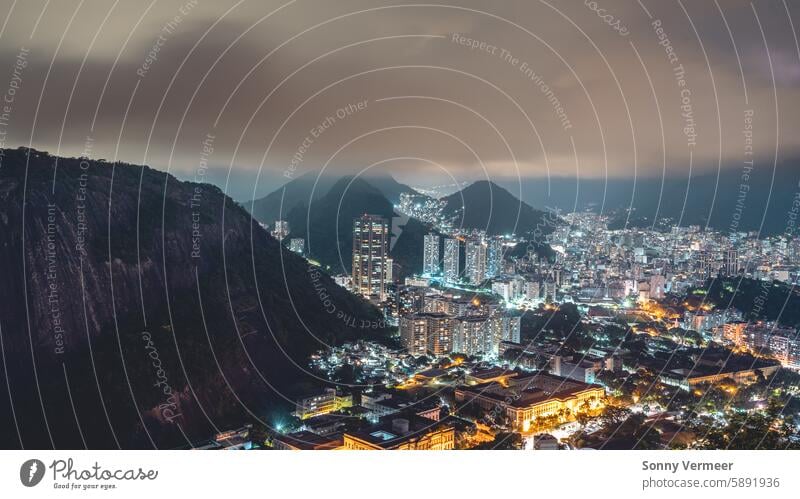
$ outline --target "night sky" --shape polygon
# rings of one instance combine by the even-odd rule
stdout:
[[[331,173],[384,170],[413,185],[422,186],[486,178],[565,176],[586,178],[675,177],[719,169],[741,169],[749,159],[769,170],[775,161],[797,156],[800,139],[800,50],[793,26],[800,26],[800,6],[786,1],[531,1],[488,2],[463,0],[442,5],[413,5],[399,1],[335,1],[243,2],[198,0],[144,2],[4,0],[0,2],[0,93],[15,86],[0,132],[4,147],[30,146],[61,155],[80,155],[148,164],[186,178],[218,183],[239,200],[266,193],[291,177],[324,168]]]

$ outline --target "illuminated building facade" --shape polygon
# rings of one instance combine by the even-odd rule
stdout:
[[[724,258],[723,267],[726,275],[732,276],[738,274],[740,269],[739,266],[739,255],[737,249],[729,249],[726,253]]]
[[[800,367],[800,336],[796,329],[779,327],[775,324],[762,322],[752,323],[738,321],[723,325],[723,338],[737,346],[743,347],[760,356],[771,356],[786,367],[795,368]]]
[[[527,432],[538,419],[556,416],[574,415],[584,411],[595,410],[602,407],[606,392],[601,386],[590,384],[542,373],[537,373],[526,376],[507,377],[504,382],[493,381],[470,386],[466,385],[457,387],[455,391],[456,402],[473,404],[485,411],[502,411],[507,416],[515,430]]]
[[[519,277],[515,276],[498,279],[492,282],[492,292],[502,297],[504,301],[509,302],[514,301],[522,297],[525,291],[525,280]]]
[[[240,428],[217,433],[211,441],[203,445],[199,445],[193,446],[194,449],[203,450],[215,450],[219,449],[230,450],[249,450],[254,448],[253,442],[251,437],[252,429],[252,425],[248,424]]]
[[[467,240],[466,250],[465,267],[465,273],[471,284],[476,285],[481,283],[485,279],[486,273],[487,244],[482,240],[478,239]]]
[[[675,369],[662,374],[659,377],[661,382],[688,390],[693,386],[718,383],[722,381],[732,381],[738,384],[749,384],[758,380],[760,376],[768,377],[772,375],[780,368],[780,364],[773,364],[761,363],[756,367],[739,369],[731,368],[728,366],[708,368],[696,368],[695,370],[681,369]]]
[[[431,354],[438,356],[448,354],[452,349],[453,318],[446,314],[438,312],[418,313],[400,318],[400,326],[401,340],[410,354],[417,356]]]
[[[450,284],[458,283],[460,276],[460,264],[459,260],[460,246],[460,240],[453,238],[446,238],[444,244],[443,275],[445,283]]]
[[[454,330],[453,352],[462,353],[469,355],[475,355],[481,353],[488,352],[491,347],[491,342],[487,333],[488,328],[487,325],[488,317],[484,316],[467,316],[456,319]]]
[[[535,389],[525,392],[522,397],[513,401],[506,409],[506,413],[514,428],[524,431],[528,430],[537,419],[556,416],[565,411],[573,415],[585,410],[596,409],[601,407],[605,392],[602,387],[595,385],[589,385],[588,387],[563,390],[553,394],[541,390]]]
[[[489,239],[487,243],[486,271],[484,276],[487,278],[492,278],[502,273],[503,267],[503,242],[502,238],[497,236]]]
[[[384,419],[381,423],[356,432],[346,432],[343,436],[343,449],[350,450],[452,450],[455,446],[455,429],[449,425],[433,423],[430,419],[415,416],[404,418]]]
[[[390,262],[388,261],[389,227],[387,220],[379,216],[366,214],[354,220],[353,237],[352,274],[354,291],[369,299],[376,301],[384,301],[386,297],[386,287],[391,277]]]
[[[433,234],[428,234],[424,236],[423,243],[423,273],[426,275],[435,275],[439,273],[439,266],[440,256],[439,252],[440,242],[440,236]]]
[[[453,352],[471,355],[484,354],[497,355],[499,344],[503,341],[519,342],[520,334],[520,318],[501,314],[496,314],[491,316],[467,316],[459,317],[454,320],[453,335]]]
[[[296,401],[296,409],[294,415],[300,419],[306,419],[336,411],[353,405],[351,395],[340,395],[335,388],[328,388],[322,392]]]
[[[728,322],[722,326],[723,336],[724,339],[738,345],[743,345],[747,326],[748,323],[743,321]]]

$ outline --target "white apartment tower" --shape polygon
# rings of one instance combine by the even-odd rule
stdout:
[[[476,239],[467,241],[465,264],[465,272],[471,284],[476,285],[480,283],[485,279],[486,273],[486,268],[487,246],[485,242],[479,239]]]
[[[487,251],[486,278],[492,278],[502,273],[503,269],[503,240],[499,237],[493,237],[487,241]]]
[[[439,266],[440,254],[439,250],[440,242],[440,237],[435,234],[428,234],[424,236],[423,259],[423,274],[428,275],[435,275],[439,273]]]
[[[446,238],[444,242],[443,274],[445,283],[452,284],[458,282],[460,273],[459,258],[460,240],[453,238]]]

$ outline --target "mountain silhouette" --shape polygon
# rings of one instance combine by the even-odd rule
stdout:
[[[281,246],[242,208],[213,185],[181,182],[168,174],[144,166],[56,157],[22,148],[2,151],[0,174],[0,331],[4,368],[0,372],[0,385],[14,388],[0,396],[0,424],[4,426],[2,448],[143,448],[184,446],[248,421],[268,425],[300,394],[324,384],[304,371],[310,353],[329,344],[382,334],[337,319],[341,314],[372,321],[381,319],[379,310],[336,285],[326,274]]]
[[[491,235],[515,234],[522,235],[538,230],[543,233],[551,232],[553,224],[558,223],[557,218],[547,216],[545,212],[535,209],[526,203],[520,200],[507,190],[492,182],[483,180],[474,182],[460,191],[443,198],[446,203],[445,213],[455,219],[455,225],[469,229],[479,229],[484,230]]]
[[[331,176],[319,176],[314,172],[309,172],[287,183],[266,196],[251,202],[243,203],[244,208],[250,211],[254,218],[260,222],[271,226],[276,220],[285,219],[294,208],[301,205],[307,205],[325,195],[335,183],[337,179]]]
[[[350,273],[352,266],[352,242],[353,220],[364,214],[380,215],[390,221],[394,214],[393,205],[382,192],[362,177],[347,176],[339,179],[324,196],[308,205],[298,205],[289,213],[287,220],[290,225],[290,237],[304,237],[310,258],[319,261],[330,273]]]
[[[325,196],[335,184],[343,178],[353,178],[350,176],[342,177],[331,175],[320,175],[316,172],[309,172],[287,183],[266,196],[253,201],[243,203],[244,208],[250,211],[259,222],[272,226],[276,220],[286,219],[291,211],[300,206],[307,206]],[[410,187],[396,181],[390,174],[382,172],[362,174],[359,178],[366,181],[378,190],[393,204],[398,204],[401,193],[410,193],[419,194]]]

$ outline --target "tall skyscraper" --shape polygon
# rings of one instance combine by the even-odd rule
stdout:
[[[465,264],[465,272],[471,284],[476,285],[480,283],[485,279],[486,273],[486,267],[487,245],[482,239],[472,239],[467,241]]]
[[[502,273],[503,267],[503,240],[499,237],[493,237],[487,241],[487,253],[486,278],[492,278]]]
[[[424,236],[423,261],[423,273],[427,275],[434,275],[439,273],[439,254],[440,236],[433,234],[428,234]]]
[[[459,260],[459,256],[460,240],[453,238],[446,238],[444,244],[443,273],[445,283],[452,284],[458,282],[460,273]]]
[[[387,220],[379,216],[366,214],[354,220],[353,239],[353,263],[352,267],[353,287],[356,292],[372,300],[385,301],[388,272],[389,228]]]

